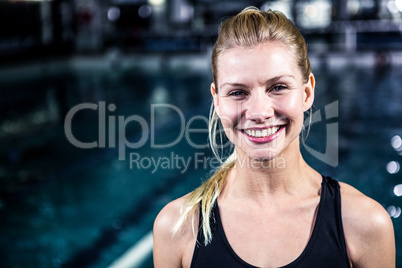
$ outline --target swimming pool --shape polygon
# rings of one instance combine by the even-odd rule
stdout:
[[[78,58],[38,64],[13,70],[3,70],[0,75],[1,100],[0,137],[4,145],[1,149],[0,250],[2,267],[78,267],[103,267],[108,266],[148,233],[159,210],[168,202],[194,189],[216,165],[207,146],[206,122],[211,98],[209,92],[211,78],[207,57],[202,55],[169,56],[149,55],[132,55],[124,58],[119,64],[106,58]],[[356,56],[355,64],[348,64],[349,57],[332,55],[324,59],[313,55],[312,62],[317,81],[313,124],[308,138],[301,149],[306,159],[317,170],[354,186],[383,205],[392,217],[396,234],[398,260],[401,256],[401,198],[395,186],[402,183],[399,164],[402,160],[402,146],[399,142],[402,135],[401,104],[402,71],[399,65],[377,69],[371,55]],[[152,267],[151,254],[140,267]],[[66,125],[66,115],[72,123]]]

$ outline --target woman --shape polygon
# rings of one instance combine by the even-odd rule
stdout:
[[[304,112],[309,111],[313,103],[315,80],[310,68],[305,41],[293,24],[280,12],[263,12],[253,8],[247,8],[237,15],[224,21],[212,54],[213,82],[211,86],[214,110],[211,114],[210,141],[216,146],[216,126],[221,124],[227,137],[234,146],[234,151],[210,179],[193,192],[168,204],[159,214],[154,224],[154,267],[319,267],[395,267],[395,248],[392,222],[386,211],[377,203],[350,186],[319,174],[304,161],[301,154],[299,137],[303,127]]]

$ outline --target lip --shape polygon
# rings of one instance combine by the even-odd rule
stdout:
[[[285,128],[287,126],[285,125],[278,125],[279,128],[277,132],[269,136],[263,137],[254,137],[247,134],[243,128],[241,131],[241,133],[246,136],[247,139],[255,143],[266,143],[271,142],[277,138]],[[270,127],[257,127],[253,128],[248,128],[248,130],[261,130],[269,128]],[[270,126],[273,127],[275,126]]]

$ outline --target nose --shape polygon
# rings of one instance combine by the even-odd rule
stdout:
[[[256,94],[250,97],[246,103],[245,116],[247,120],[251,120],[256,122],[257,123],[261,123],[270,118],[274,116],[274,110],[272,104],[272,100],[265,93],[263,94]]]

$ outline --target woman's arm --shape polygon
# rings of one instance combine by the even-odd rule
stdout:
[[[349,258],[353,268],[372,268],[381,267],[394,268],[396,263],[395,256],[395,242],[393,225],[389,215],[383,207],[375,201],[361,193],[349,185],[341,184],[342,202],[342,213],[345,236]]]

